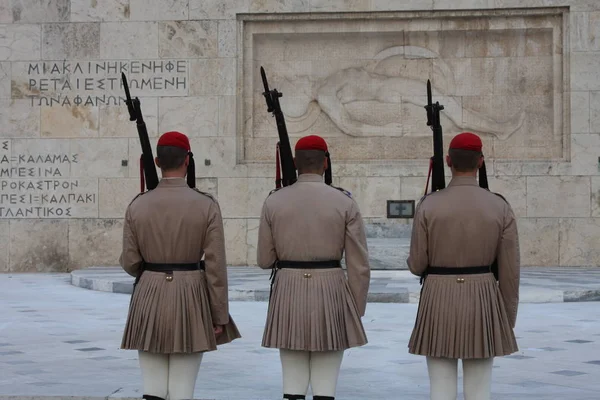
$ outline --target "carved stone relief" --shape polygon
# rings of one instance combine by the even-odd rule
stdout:
[[[569,126],[564,121],[565,110],[563,88],[563,31],[561,14],[527,15],[514,14],[495,16],[442,15],[433,18],[427,13],[420,21],[418,12],[412,18],[328,19],[273,21],[244,21],[244,42],[245,50],[242,70],[244,159],[248,161],[271,161],[277,134],[275,119],[266,111],[259,72],[260,66],[264,66],[271,86],[282,92],[281,104],[292,143],[300,136],[315,133],[325,136],[335,149],[338,160],[394,160],[424,158],[431,156],[431,131],[426,124],[426,81],[431,78],[434,101],[443,103],[442,123],[447,142],[452,135],[466,130],[481,134],[485,139],[486,155],[499,159],[560,159],[565,156],[564,145]]]

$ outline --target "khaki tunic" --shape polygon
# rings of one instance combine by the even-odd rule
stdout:
[[[510,354],[518,350],[513,330],[516,322],[519,297],[520,265],[519,243],[516,219],[510,205],[502,197],[479,187],[476,178],[462,176],[453,178],[446,189],[427,195],[418,206],[414,220],[408,265],[413,274],[421,276],[428,266],[449,267],[488,266],[497,258],[499,275],[498,283],[492,273],[463,275],[428,275],[423,286],[416,323],[409,345],[410,353],[438,357],[461,358],[484,358]]]
[[[275,276],[262,346],[295,350],[315,351],[340,350],[367,344],[366,336],[360,317],[365,314],[370,277],[370,269],[364,224],[358,206],[348,193],[325,184],[321,175],[301,174],[295,184],[272,192],[265,201],[262,209],[257,250],[258,265],[264,269],[272,269],[276,261],[313,261],[340,260],[345,256],[347,276],[342,268],[314,269],[301,269],[287,268],[279,269]]]
[[[208,351],[216,349],[216,345],[227,343],[241,336],[229,314],[228,301],[228,284],[223,223],[219,203],[209,195],[189,188],[184,178],[163,178],[155,189],[135,198],[126,210],[123,233],[123,248],[120,260],[122,268],[133,277],[141,273],[142,261],[150,263],[194,263],[204,259],[206,271],[174,271],[172,275],[163,272],[143,271],[133,294],[123,340],[122,348],[168,353]],[[212,325],[224,325],[224,333],[215,339]]]

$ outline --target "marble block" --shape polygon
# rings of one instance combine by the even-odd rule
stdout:
[[[18,23],[36,23],[59,22],[68,22],[70,18],[70,12],[71,0],[10,0],[12,6],[13,22]]]
[[[527,178],[527,217],[589,217],[591,214],[591,188],[590,177],[580,176],[550,176],[546,177],[540,176],[531,176]]]
[[[247,236],[247,219],[226,219],[223,221],[224,226],[226,249],[227,264],[237,266],[246,264],[246,262],[248,247],[246,240]]]
[[[590,114],[589,118],[590,124],[590,132],[595,133],[600,133],[600,91],[590,92]]]
[[[68,272],[69,258],[69,221],[63,220],[23,220],[10,220],[10,257],[9,270],[17,272]]]
[[[9,221],[0,221],[0,272],[9,272],[9,261],[10,239],[10,228]]]
[[[130,20],[152,21],[165,20],[187,20],[189,15],[189,0],[129,0],[130,6]]]
[[[42,46],[41,41],[42,30],[40,25],[18,25],[0,25],[0,61],[15,61],[36,60],[40,59]]]
[[[194,58],[213,58],[217,57],[218,51],[218,23],[215,21],[170,21],[159,23],[159,57]],[[236,55],[232,54],[230,57]]]
[[[77,269],[100,265],[118,265],[122,246],[123,228],[123,223],[122,219],[115,220],[111,219],[76,219],[69,221],[69,270]]]
[[[71,105],[73,106],[56,107],[42,106],[41,111],[41,136],[49,138],[89,137],[97,137],[99,129],[99,112],[98,107],[92,106],[81,106]]]
[[[260,221],[258,218],[247,218],[247,238],[246,236],[247,253],[246,264],[252,266],[257,266],[257,253],[258,233]]]
[[[71,11],[70,22],[77,22],[104,21],[126,21],[130,19],[131,11],[130,0],[103,0],[99,1],[95,0],[71,0]]]
[[[100,54],[100,23],[80,23],[78,24],[47,24],[43,25],[43,38],[42,59],[47,60],[82,59],[91,58],[98,58]]]
[[[521,265],[522,267],[536,266],[559,265],[560,245],[560,221],[556,218],[517,218],[517,226],[519,238]]]
[[[597,233],[600,229],[600,218],[573,218],[571,219],[561,219],[560,224],[560,236],[561,240],[560,253],[560,266],[590,266],[597,267],[600,263],[600,250],[597,244]]]
[[[184,133],[189,137],[209,137],[218,135],[219,115],[219,98],[215,96],[205,96],[201,97],[182,97],[162,98],[159,102],[159,131],[162,133],[175,130]]]
[[[158,22],[109,22],[101,24],[100,39],[100,58],[105,59],[138,59],[159,58]]]
[[[5,110],[4,112],[0,112],[0,138],[7,138],[15,137],[20,138],[28,137],[33,138],[40,136],[41,118],[41,107],[35,105],[31,107],[30,100],[18,99],[0,99],[0,109]]]
[[[99,218],[124,218],[127,207],[140,192],[140,180],[133,178],[108,178],[106,179],[99,179],[98,198],[99,196],[98,214]]]

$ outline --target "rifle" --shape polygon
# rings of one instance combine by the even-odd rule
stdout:
[[[289,139],[283,113],[282,113],[278,97],[282,97],[282,93],[277,91],[277,89],[269,90],[269,88],[264,68],[261,66],[260,70],[264,88],[263,94],[265,98],[267,106],[267,112],[272,112],[276,119],[279,138],[276,147],[276,188],[284,187],[295,183],[297,179],[296,171]]]
[[[442,128],[440,122],[440,111],[444,109],[444,106],[439,104],[439,102],[432,104],[432,96],[430,79],[427,82],[427,99],[428,103],[425,107],[427,114],[427,125],[430,126],[433,132],[433,151],[434,153],[430,160],[430,167],[425,192],[427,195],[427,187],[429,184],[429,179],[431,175],[431,191],[434,192],[445,188],[445,178],[443,158],[443,143]]]
[[[122,72],[122,82],[126,96],[126,103],[130,116],[130,121],[136,121],[137,128],[142,149],[142,154],[140,158],[140,168],[141,192],[145,192],[145,186],[149,190],[153,190],[157,186],[159,181],[156,169],[146,126],[142,116],[140,102],[137,96],[133,101],[131,98],[125,74]]]

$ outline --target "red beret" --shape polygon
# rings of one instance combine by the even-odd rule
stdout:
[[[482,148],[482,142],[478,135],[468,132],[464,132],[454,137],[450,143],[449,149],[458,149],[476,151],[481,152]]]
[[[327,145],[324,139],[316,135],[310,135],[299,139],[295,146],[295,150],[321,150],[327,153]]]
[[[160,146],[171,146],[181,148],[190,151],[191,147],[187,136],[179,132],[171,131],[172,132],[167,132],[162,135],[159,139],[157,145]]]

